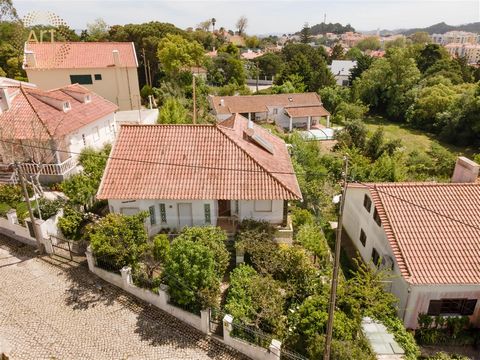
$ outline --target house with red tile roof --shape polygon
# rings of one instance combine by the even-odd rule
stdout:
[[[137,70],[138,64],[134,44],[130,42],[30,42],[25,44],[23,66],[30,82],[34,83],[40,88],[44,90],[63,87],[67,85],[77,83],[98,94],[118,106],[120,110],[132,110],[141,108],[141,102]]]
[[[239,115],[233,115],[225,121],[212,125],[130,125],[122,126],[113,148],[96,198],[108,200],[111,212],[133,214],[147,210],[150,215],[148,222],[149,232],[152,236],[163,229],[178,230],[186,226],[199,225],[217,225],[234,224],[244,219],[264,220],[280,226],[287,223],[287,200],[298,200],[302,197],[286,146],[284,141]]]
[[[40,174],[40,181],[45,183],[61,181],[76,169],[78,153],[85,147],[101,148],[107,143],[113,142],[115,135],[115,122],[114,113],[118,110],[118,106],[105,99],[86,88],[77,84],[65,86],[60,88],[47,91],[41,90],[29,84],[23,83],[9,83],[0,87],[0,163],[7,165],[15,161],[20,161],[26,174]]]
[[[291,131],[295,128],[304,128],[309,130],[313,127],[323,127],[320,122],[322,118],[326,118],[326,128],[330,127],[330,113],[324,108],[319,95],[316,93],[311,92],[309,93],[297,93],[268,95],[226,96],[209,96],[209,100],[212,111],[218,120],[224,120],[232,115],[237,113],[253,121],[270,121],[275,123],[286,130]]]
[[[344,242],[347,248],[353,244],[355,248],[350,253],[357,252],[365,262],[370,263],[372,267],[380,267],[392,273],[391,283],[386,286],[398,299],[398,314],[407,328],[417,328],[419,314],[454,316],[462,315],[469,316],[473,325],[480,326],[480,185],[477,181],[480,166],[467,158],[459,158],[451,183],[375,183],[363,184],[353,183],[348,185],[343,218]]]

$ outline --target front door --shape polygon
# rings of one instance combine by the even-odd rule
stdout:
[[[231,216],[231,213],[230,200],[218,200],[218,216],[221,217],[227,217]]]
[[[192,204],[190,203],[179,203],[178,206],[179,229],[180,230],[184,228],[186,226],[190,227],[193,225],[192,212]]]

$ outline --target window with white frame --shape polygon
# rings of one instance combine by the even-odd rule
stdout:
[[[257,212],[272,212],[272,200],[255,200],[254,205],[254,210]]]

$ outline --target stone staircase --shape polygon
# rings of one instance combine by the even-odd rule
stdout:
[[[13,168],[6,166],[2,166],[4,167],[0,167],[0,184],[16,184],[17,182],[17,178],[16,174],[13,169]]]

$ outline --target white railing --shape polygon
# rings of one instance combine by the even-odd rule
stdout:
[[[41,175],[63,175],[73,169],[77,164],[77,159],[72,157],[71,157],[61,163],[57,164],[40,164],[42,165],[31,163],[24,163],[20,165],[25,173],[30,174],[36,174],[40,172]]]

